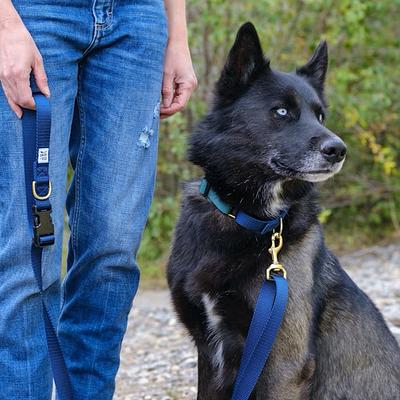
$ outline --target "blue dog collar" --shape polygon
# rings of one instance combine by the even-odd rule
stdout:
[[[276,218],[268,220],[259,220],[240,210],[236,212],[228,203],[224,202],[212,188],[206,178],[203,178],[200,184],[199,189],[200,193],[212,203],[219,211],[235,220],[237,224],[247,229],[258,233],[264,235],[270,232],[279,226],[280,222],[287,214],[288,210],[287,209],[281,210]]]

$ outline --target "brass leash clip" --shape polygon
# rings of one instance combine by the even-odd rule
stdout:
[[[283,246],[283,238],[282,234],[283,228],[283,222],[281,217],[280,222],[280,231],[278,232],[273,231],[271,238],[271,247],[269,248],[269,252],[272,257],[272,264],[267,268],[266,273],[266,280],[272,280],[271,273],[278,273],[282,275],[285,280],[287,277],[287,273],[283,265],[279,263],[278,259],[278,255]]]

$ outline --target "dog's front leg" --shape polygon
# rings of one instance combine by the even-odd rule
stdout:
[[[206,344],[198,345],[198,395],[197,400],[230,400],[231,398],[237,374],[239,368],[241,355],[243,350],[243,339],[241,335],[224,330],[219,336],[220,340],[218,342],[214,339],[211,344],[209,339]],[[248,400],[256,400],[255,393]]]
[[[198,346],[198,389],[197,400],[209,400],[216,399],[216,388],[214,382],[214,371],[212,363],[209,352],[209,348],[205,345],[200,345],[202,346]]]

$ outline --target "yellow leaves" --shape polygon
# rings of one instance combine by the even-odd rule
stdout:
[[[392,148],[384,146],[377,142],[376,137],[372,131],[364,130],[361,131],[359,136],[361,144],[367,147],[371,152],[373,156],[374,161],[381,166],[386,176],[387,175],[392,175],[396,170],[396,160],[394,152]]]
[[[332,210],[330,209],[325,209],[321,211],[318,216],[319,221],[321,224],[325,224],[328,220],[332,213]]]
[[[357,109],[353,108],[350,108],[344,111],[345,123],[345,128],[350,128],[355,127],[355,126],[360,124],[360,115]]]
[[[384,161],[383,165],[385,174],[388,175],[392,175],[396,170],[396,162],[392,159],[390,160],[388,160]]]

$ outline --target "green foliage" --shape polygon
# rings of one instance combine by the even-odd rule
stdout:
[[[400,1],[316,0],[293,1],[256,0],[188,0],[188,10],[191,48],[199,86],[185,112],[161,123],[158,180],[155,198],[141,247],[139,260],[143,271],[155,271],[166,258],[179,206],[180,182],[202,174],[186,161],[186,140],[194,125],[206,111],[207,103],[212,97],[212,85],[217,78],[239,26],[247,20],[252,21],[258,29],[266,54],[272,61],[272,67],[290,71],[299,63],[305,62],[321,39],[327,39],[330,53],[330,69],[327,86],[327,95],[330,105],[327,126],[345,140],[349,149],[348,157],[341,174],[322,186],[322,203],[325,209],[321,217],[330,238],[340,233],[340,241],[354,246],[372,236],[376,228],[380,228],[380,237],[399,229],[400,207],[400,182],[399,165],[400,143],[399,122],[400,86],[398,70],[400,63],[399,39],[400,30],[397,17],[400,13]]]

